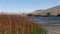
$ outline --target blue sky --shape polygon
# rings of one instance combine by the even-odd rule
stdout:
[[[58,5],[60,5],[60,0],[0,0],[0,12],[4,11],[7,12],[11,12],[15,13],[13,12],[17,13],[15,12],[19,13],[26,12],[30,12],[32,10],[41,9],[45,9]]]

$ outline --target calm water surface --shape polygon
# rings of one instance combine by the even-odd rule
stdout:
[[[34,20],[38,22],[60,22],[60,17],[35,17]]]

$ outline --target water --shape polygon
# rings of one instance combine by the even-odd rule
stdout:
[[[44,22],[48,23],[57,22],[59,23],[60,21],[60,17],[35,17],[34,20],[38,22]]]

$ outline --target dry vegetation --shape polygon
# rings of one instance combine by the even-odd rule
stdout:
[[[34,28],[36,31],[37,26],[36,28],[37,24],[31,19],[27,19],[29,18],[19,15],[3,15],[5,14],[2,15],[1,13],[0,18],[0,34],[30,34],[30,32],[32,32]]]

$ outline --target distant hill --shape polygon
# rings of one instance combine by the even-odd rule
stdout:
[[[39,9],[41,10],[36,10],[32,12],[33,14],[37,15],[41,14],[39,15],[46,15],[46,13],[51,12],[52,15],[55,15],[60,14],[60,5],[57,6],[46,9],[41,9],[43,10]]]

